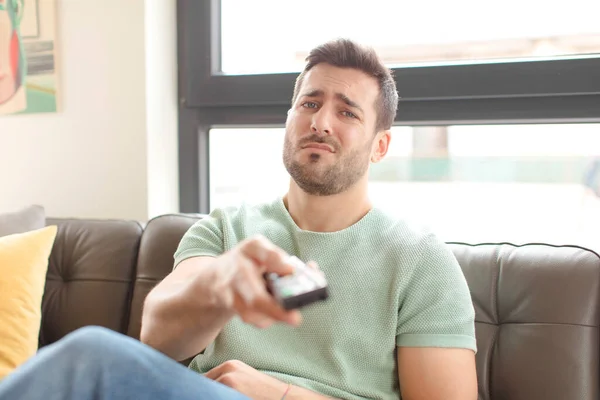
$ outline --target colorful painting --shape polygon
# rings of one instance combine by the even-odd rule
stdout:
[[[24,114],[54,112],[58,111],[57,100],[56,48],[55,43],[56,32],[55,0],[0,0],[0,114]]]

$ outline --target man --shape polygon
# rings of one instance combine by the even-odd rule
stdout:
[[[174,271],[152,290],[145,302],[140,340],[148,346],[110,332],[86,328],[64,339],[21,371],[22,376],[47,368],[80,377],[72,386],[52,375],[52,384],[80,391],[79,399],[101,394],[100,398],[172,398],[269,399],[382,398],[464,400],[477,398],[475,363],[474,311],[464,276],[450,250],[436,236],[392,218],[371,205],[368,195],[368,166],[386,156],[398,99],[393,78],[373,52],[345,39],[320,45],[309,54],[307,66],[297,80],[287,120],[283,160],[291,178],[288,194],[268,204],[214,210],[208,217],[197,222],[183,237],[176,253]],[[320,269],[329,283],[330,298],[297,311],[285,311],[265,289],[264,272],[286,275],[293,272],[287,256],[294,255]],[[194,357],[188,370],[173,361]],[[15,374],[23,389],[30,384]]]

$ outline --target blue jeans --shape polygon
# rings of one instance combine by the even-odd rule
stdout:
[[[43,348],[37,354],[6,377],[0,383],[0,400],[9,400],[59,400],[158,399],[197,400],[201,399],[248,400],[247,397],[230,388],[208,379],[136,340],[107,329],[98,327],[85,327],[67,335],[59,341]]]

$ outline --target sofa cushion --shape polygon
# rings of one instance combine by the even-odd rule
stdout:
[[[484,400],[505,398],[515,400],[551,398],[556,399],[597,399],[599,395],[598,378],[599,374],[600,256],[592,251],[572,246],[491,244],[471,245],[452,243],[451,247],[463,270],[470,288],[476,312],[477,364],[479,399]]]
[[[32,205],[16,211],[0,214],[0,237],[11,234],[22,233],[39,229],[44,227],[46,222],[45,211],[43,207],[38,205]]]
[[[152,288],[172,271],[175,251],[183,235],[202,215],[197,214],[191,215],[178,214],[174,215],[163,215],[150,220],[146,226],[141,241],[131,307],[131,311],[127,335],[139,339],[141,327],[142,306],[145,298]]]
[[[78,328],[88,325],[99,325],[122,333],[126,332],[136,262],[142,230],[140,223],[134,221],[106,220],[48,219],[47,223],[58,225],[58,233],[50,259],[43,302],[43,315],[40,336],[40,344],[44,345],[52,343]]]
[[[54,225],[37,230],[0,237],[0,380],[36,353],[38,346],[38,340],[41,318],[41,306],[48,261],[57,230]]]

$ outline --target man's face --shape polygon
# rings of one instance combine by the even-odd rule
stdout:
[[[375,79],[358,70],[346,68],[340,68],[325,64],[318,64],[306,74],[298,95],[288,114],[283,155],[284,164],[288,172],[301,189],[310,194],[324,196],[336,194],[345,191],[367,173],[376,138],[375,131],[377,114],[375,107],[379,93],[378,83]]]
[[[10,17],[6,8],[6,0],[0,0],[0,105],[12,97],[16,90],[16,75],[17,71],[16,64],[18,60],[18,54],[16,42],[16,36],[14,35],[13,26]]]

